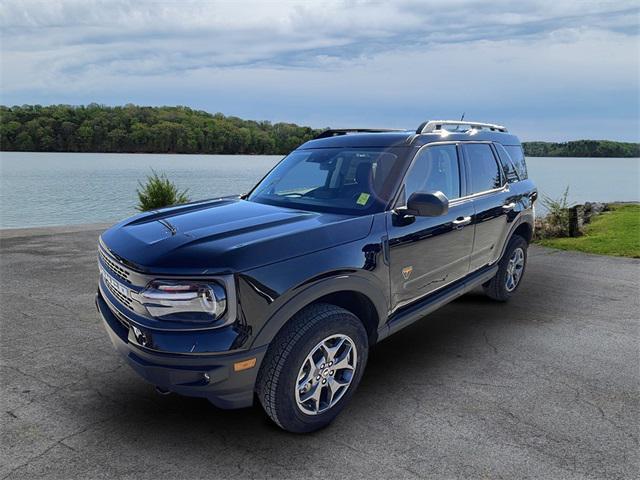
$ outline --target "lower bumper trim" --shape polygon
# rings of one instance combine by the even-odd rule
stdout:
[[[190,356],[150,352],[129,343],[128,338],[129,331],[122,325],[111,311],[99,292],[96,296],[96,305],[114,347],[125,359],[132,369],[148,382],[164,391],[190,396],[206,398],[217,407],[228,409],[248,407],[253,404],[255,382],[261,362],[266,352],[266,346],[240,353]],[[255,367],[237,372],[233,369],[234,363],[256,357]]]

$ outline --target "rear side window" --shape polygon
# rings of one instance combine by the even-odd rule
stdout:
[[[433,193],[439,191],[445,194],[449,200],[460,197],[460,179],[457,149],[455,144],[428,146],[419,152],[405,178],[404,198],[400,200],[403,204],[412,193],[419,192]]]
[[[519,176],[521,180],[527,179],[528,175],[524,153],[522,147],[518,145],[519,146],[505,146],[505,148],[509,154],[513,162]]]
[[[519,176],[510,156],[503,146],[498,143],[493,144],[496,148],[500,162],[507,179],[507,183],[511,183],[519,181]]]
[[[468,159],[471,187],[471,194],[482,192],[498,188],[502,186],[502,175],[500,169],[489,144],[465,144],[464,147],[466,155]]]

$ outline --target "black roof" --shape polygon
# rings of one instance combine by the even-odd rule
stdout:
[[[520,145],[519,139],[514,135],[508,133],[485,130],[480,130],[473,132],[456,132],[416,134],[414,130],[406,131],[392,131],[357,133],[347,133],[311,140],[301,145],[300,149],[347,147],[418,147],[432,142],[453,141],[491,141],[507,145]]]

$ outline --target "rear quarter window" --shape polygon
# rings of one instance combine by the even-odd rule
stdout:
[[[503,146],[507,151],[512,161],[521,180],[527,179],[528,175],[524,153],[522,147],[518,145],[516,146],[507,146]]]
[[[494,145],[498,154],[499,159],[508,182],[509,183],[517,182],[519,179],[518,171],[515,166],[510,156],[504,147],[500,143],[495,143]]]

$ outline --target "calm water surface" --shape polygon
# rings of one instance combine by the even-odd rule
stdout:
[[[282,156],[119,154],[37,153],[1,152],[0,157],[0,228],[6,228],[108,222],[112,222],[135,213],[137,180],[144,180],[153,167],[157,172],[164,172],[180,187],[189,189],[188,195],[194,200],[247,192]],[[557,198],[568,184],[570,188],[570,199],[575,202],[594,201],[640,201],[640,159],[590,158],[528,158],[529,175],[536,182],[541,193]]]

